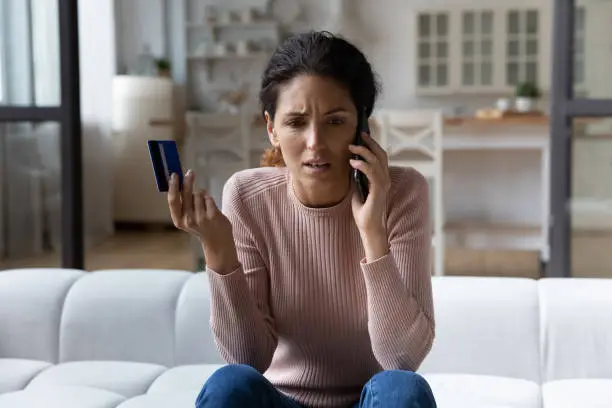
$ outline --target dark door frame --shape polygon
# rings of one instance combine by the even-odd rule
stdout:
[[[58,0],[59,24],[61,103],[58,107],[16,106],[0,106],[0,122],[55,122],[61,124],[61,160],[62,232],[61,259],[62,267],[84,269],[84,241],[82,163],[82,131],[80,101],[79,35],[78,22],[78,0]]]
[[[572,137],[572,124],[574,118],[595,117],[612,117],[612,99],[588,99],[574,98],[573,89],[573,63],[575,0],[554,0],[553,41],[550,138],[551,146],[550,152],[551,156],[550,227],[549,232],[550,258],[545,271],[545,277],[571,277],[571,241],[572,237],[571,222]]]

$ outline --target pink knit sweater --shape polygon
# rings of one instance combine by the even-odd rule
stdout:
[[[334,207],[314,208],[304,206],[294,194],[289,173],[286,168],[257,168],[238,172],[229,179],[224,189],[222,209],[232,223],[241,267],[224,276],[208,269],[212,300],[211,326],[221,355],[228,363],[247,364],[259,370],[280,390],[306,406],[319,407],[345,407],[358,401],[363,385],[378,371],[390,369],[416,370],[430,350],[434,335],[434,319],[429,261],[431,243],[428,190],[426,179],[414,169],[391,168],[392,187],[389,194],[388,225],[390,253],[368,264],[352,213],[350,195]]]

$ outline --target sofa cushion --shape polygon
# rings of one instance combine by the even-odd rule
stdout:
[[[589,378],[605,378],[612,379],[612,303],[612,279],[578,278],[569,279],[561,278],[542,279],[539,283],[542,326],[543,362],[543,382],[566,379]]]
[[[436,325],[436,335],[431,351],[419,369],[423,373],[436,373],[447,374],[451,373],[485,375],[523,379],[540,383],[539,352],[539,314],[537,281],[518,278],[466,277],[433,277],[432,282],[434,294],[434,306]]]
[[[177,301],[184,284],[193,274],[185,271],[147,270],[127,270],[98,271],[90,273],[75,284],[66,299],[60,335],[60,361],[64,362],[81,360],[130,361],[172,366],[175,362],[175,322]]]
[[[438,408],[541,408],[540,386],[536,383],[526,380],[491,376],[452,374],[431,374],[422,376],[430,383]]]
[[[165,371],[165,367],[149,364],[125,362],[109,362],[94,361],[90,362],[77,362],[65,363],[49,368],[32,380],[27,389],[32,391],[44,388],[60,386],[69,386],[90,387],[105,390],[128,398],[146,393],[153,381]]]
[[[12,359],[0,359],[0,394],[24,389],[33,378],[44,369],[48,368],[51,364],[47,362],[36,361],[32,360]]]
[[[549,382],[542,385],[543,403],[544,408],[573,408],[577,407],[584,408],[607,408],[612,407],[612,379],[570,379]]]
[[[117,394],[108,391],[86,387],[52,387],[33,390],[24,390],[0,395],[0,407],[5,408],[24,408],[28,407],[61,408],[115,408],[126,399]]]
[[[67,269],[43,268],[45,269],[16,269],[1,271],[0,279],[0,358],[26,359],[56,363],[58,359],[60,320],[66,295],[72,286],[85,272],[77,270]]]
[[[211,364],[209,365],[201,365],[183,366],[169,369],[157,378],[153,383],[149,389],[149,394],[164,394],[178,392],[178,391],[198,394],[206,381],[215,371],[224,365],[218,365]]]
[[[221,364],[225,363],[221,357],[215,344],[214,337],[210,327],[210,294],[209,281],[205,271],[195,274],[187,281],[178,300],[176,316],[176,365],[205,364]]]
[[[194,408],[198,393],[186,392],[177,392],[177,393],[146,395],[139,396],[126,401],[116,408]]]

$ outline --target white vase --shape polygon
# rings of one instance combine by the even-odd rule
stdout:
[[[534,110],[534,100],[533,98],[525,97],[517,97],[515,100],[515,109],[519,112],[529,112],[533,110]]]
[[[507,98],[501,98],[496,101],[496,105],[497,109],[503,112],[505,112],[511,109],[511,100]]]

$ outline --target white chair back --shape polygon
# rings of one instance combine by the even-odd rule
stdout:
[[[375,119],[379,126],[381,144],[388,151],[390,164],[405,167],[414,167],[428,177],[436,177],[442,168],[442,150],[443,119],[441,111],[436,110],[381,110],[374,115]]]
[[[413,167],[424,175],[433,185],[431,191],[433,210],[433,245],[435,250],[434,265],[434,275],[444,275],[444,236],[443,232],[445,220],[444,216],[442,183],[443,169],[443,113],[439,110],[385,110],[377,111],[373,116],[373,135],[387,152],[390,166],[407,167]]]
[[[200,167],[204,166],[208,167],[213,166],[248,168],[250,156],[250,132],[252,116],[246,114],[214,113],[199,113],[191,112],[187,114],[188,136],[192,151],[188,152],[195,160],[192,165]]]

